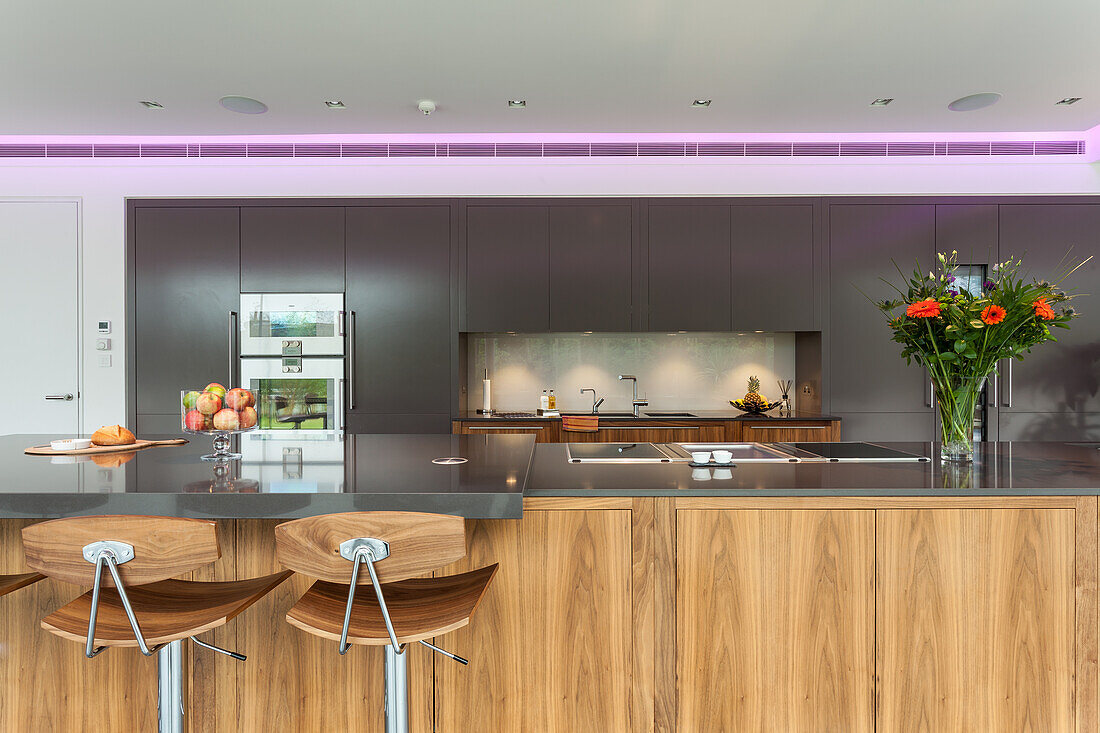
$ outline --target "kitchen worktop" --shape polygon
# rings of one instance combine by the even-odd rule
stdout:
[[[693,470],[687,463],[605,464],[567,462],[565,444],[543,444],[536,446],[526,496],[603,496],[812,497],[835,496],[963,496],[1100,495],[1100,445],[1032,442],[981,443],[973,464],[944,464],[937,458],[927,462],[843,463],[745,463],[729,469],[727,479],[715,469],[702,469],[708,480],[693,479]],[[879,443],[884,446],[919,455],[938,456],[938,443]]]
[[[659,421],[666,420],[695,422],[704,421],[756,420],[793,421],[839,421],[841,417],[811,412],[794,411],[790,414],[780,414],[777,409],[765,415],[750,415],[734,409],[724,410],[667,410],[653,409],[653,415],[643,410],[637,418],[630,416],[610,416],[596,413],[600,417],[607,420],[636,420]],[[462,421],[476,421],[499,422],[523,420],[537,420],[541,421],[560,420],[560,417],[537,417],[516,418],[502,417],[498,414],[490,415],[479,414],[474,411],[460,412],[454,419]],[[589,414],[581,411],[565,410],[563,412],[570,415]],[[671,414],[689,412],[690,416]],[[604,407],[607,412],[619,411]],[[629,412],[628,407],[620,412]]]
[[[239,436],[246,443],[243,460],[228,463],[228,473],[219,479],[215,464],[199,458],[212,450],[209,438],[195,437],[185,446],[152,448],[134,452],[124,465],[109,465],[119,454],[99,456],[101,465],[84,455],[75,462],[59,462],[73,457],[24,456],[23,450],[63,436],[29,434],[0,436],[0,517],[55,517],[94,514],[152,514],[212,518],[289,518],[344,511],[401,510],[447,513],[473,518],[519,518],[534,441],[526,435],[345,435],[313,436],[307,441],[294,441],[283,435],[252,433]],[[467,458],[466,464],[436,465],[431,460],[450,456]],[[180,437],[148,435],[144,438]]]

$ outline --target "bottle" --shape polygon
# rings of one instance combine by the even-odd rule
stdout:
[[[540,409],[546,410],[549,409],[549,398],[547,390],[543,390],[543,392],[541,396],[539,405]]]
[[[550,410],[556,410],[556,397],[552,388],[549,392],[548,401],[548,406]]]

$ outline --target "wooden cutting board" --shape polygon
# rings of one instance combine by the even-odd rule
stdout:
[[[187,444],[189,440],[182,438],[166,440],[136,440],[133,444],[109,446],[99,446],[93,445],[87,449],[56,451],[52,449],[50,445],[35,446],[25,449],[24,453],[28,455],[54,456],[61,455],[86,455],[133,451],[159,446],[175,446]]]

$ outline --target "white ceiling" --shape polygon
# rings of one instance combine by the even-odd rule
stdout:
[[[189,3],[154,0],[5,0],[0,15],[0,134],[269,134],[514,132],[813,133],[1085,130],[1100,122],[1100,3],[1090,0],[570,0],[195,0]],[[949,112],[945,105],[956,97],[983,91],[1001,92],[1005,98],[995,107],[968,113]],[[253,96],[270,105],[266,115],[242,116],[222,109],[216,100],[226,94]],[[439,111],[426,118],[415,109],[420,98],[435,99]],[[137,104],[142,98],[160,101],[166,109],[151,112]],[[885,109],[867,106],[876,96],[897,99]],[[322,100],[343,99],[348,110],[327,110]],[[1066,95],[1085,98],[1069,108],[1053,104]],[[695,97],[713,98],[710,109],[691,109]],[[508,98],[527,99],[526,110],[507,109]]]

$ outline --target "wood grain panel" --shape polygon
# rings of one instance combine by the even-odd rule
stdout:
[[[0,599],[0,731],[155,730],[157,722],[156,699],[156,661],[132,649],[111,649],[91,660],[85,659],[83,645],[59,638],[39,628],[40,618],[77,596],[86,589],[48,578]],[[24,572],[28,569],[24,559],[20,531],[35,522],[13,519],[0,520],[0,567],[6,572]]]
[[[597,730],[620,731],[629,729],[631,698],[631,612],[630,511],[531,511],[523,519],[467,522],[469,556],[462,562],[440,572],[455,572],[499,561],[500,569],[468,627],[435,639],[438,644],[471,659],[468,669],[438,660],[436,695],[437,729],[441,731]]]
[[[877,512],[877,622],[878,730],[899,731],[1069,731],[1074,729],[1074,551],[1075,515],[1074,510],[984,509],[976,510],[885,510]]]
[[[1098,602],[1100,563],[1098,540],[1100,529],[1098,525],[1098,497],[1080,497],[1076,504],[1076,674],[1075,678],[1076,726],[1077,733],[1100,730],[1100,676],[1098,672],[1098,655],[1100,651],[1100,606]]]
[[[769,421],[739,421],[740,433],[740,440],[751,442],[832,442],[840,441],[841,421],[799,421],[794,423]]]
[[[513,434],[524,434],[535,435],[535,443],[547,443],[560,442],[560,424],[556,421],[548,421],[538,424],[511,424],[491,423],[483,421],[452,421],[452,434],[484,435]]]
[[[587,433],[563,433],[560,438],[560,442],[613,443],[653,442],[658,443],[689,442],[720,442],[726,439],[727,423],[720,421],[705,421],[693,422],[689,420],[649,422],[641,418],[616,420],[600,419],[598,431]]]
[[[873,730],[872,679],[874,664],[873,514],[863,511],[683,511],[677,513],[677,618],[678,728],[682,731],[836,731],[846,733]]]
[[[633,676],[631,704],[631,720],[633,733],[668,732],[676,730],[677,682],[676,675],[676,523],[675,500],[670,497],[634,499],[632,513],[633,651]]]

